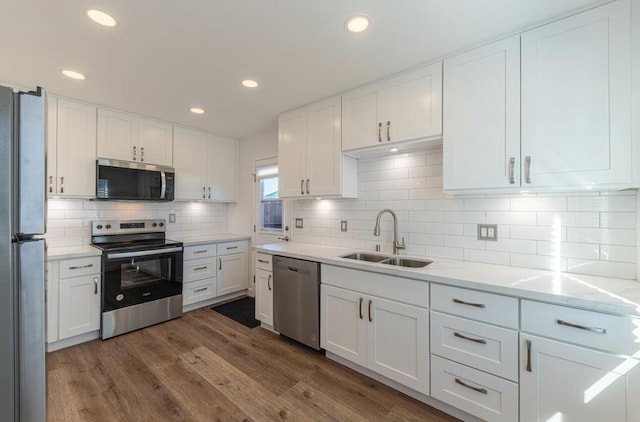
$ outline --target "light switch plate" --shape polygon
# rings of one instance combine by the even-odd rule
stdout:
[[[295,227],[301,229],[303,228],[303,219],[301,218],[296,218],[295,221]]]
[[[478,224],[478,240],[497,241],[497,232],[498,232],[496,224]]]
[[[341,220],[341,232],[347,232],[347,220]]]
[[[172,213],[170,213],[169,216],[168,222],[171,223],[175,223],[176,221],[176,214]]]

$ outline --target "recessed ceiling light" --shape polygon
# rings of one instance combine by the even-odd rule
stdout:
[[[86,12],[88,17],[95,22],[101,25],[108,27],[113,27],[117,25],[117,21],[110,15],[102,11],[94,9],[91,9]]]
[[[363,15],[356,15],[358,16],[353,16],[349,18],[345,21],[345,29],[353,33],[359,33],[364,31],[368,29],[371,23],[371,19],[367,16]]]
[[[193,107],[189,109],[192,113],[197,114],[204,114],[205,112],[205,110],[201,108],[197,107]]]
[[[254,88],[258,86],[258,82],[254,80],[248,79],[242,81],[242,85],[249,88]]]
[[[66,69],[62,70],[61,73],[67,77],[78,80],[83,80],[87,77],[83,74],[72,70]]]
[[[391,152],[398,152],[398,148],[397,147],[393,147],[388,150]]]

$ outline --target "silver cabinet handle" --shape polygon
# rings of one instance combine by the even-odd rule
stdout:
[[[310,179],[306,179],[306,193],[308,194],[310,193],[310,189],[309,187],[310,183]]]
[[[477,303],[466,302],[458,299],[453,297],[452,302],[459,304],[468,305],[466,306],[471,306],[479,308],[485,308],[486,306],[485,304]]]
[[[270,291],[272,290],[271,285],[271,281],[272,277],[271,273],[268,277],[268,290]]]
[[[208,287],[204,287],[202,288],[196,289],[195,288],[194,293],[208,290]]]
[[[227,251],[228,250],[238,249],[238,246],[234,246],[230,247],[226,247]]]
[[[362,309],[363,299],[361,296],[359,299],[359,319],[363,320],[363,314]]]
[[[527,356],[526,371],[528,372],[532,372],[531,357],[531,347],[532,345],[530,340],[526,340],[525,342],[527,350]]]
[[[486,344],[486,340],[469,337],[457,332],[455,332],[452,334],[456,337],[466,340],[482,344]]]
[[[51,176],[49,176],[49,193],[53,193],[53,177]]]
[[[196,251],[192,252],[195,254],[204,253],[205,253],[209,250],[198,250]]]
[[[390,121],[387,121],[387,128],[386,126],[387,132],[387,140],[388,142],[391,141],[390,136]]]
[[[509,172],[508,170],[509,176],[509,182],[510,184],[514,184],[515,182],[514,172],[515,162],[515,157],[510,157],[509,160]]]
[[[61,194],[64,193],[64,177],[61,176],[60,179],[60,192]]]
[[[268,263],[270,262],[267,260],[258,259],[258,262],[267,264]]]
[[[204,200],[206,197],[206,188],[207,187],[203,186],[203,190],[202,197]]]
[[[382,127],[382,122],[379,122],[378,125],[378,138],[380,144],[382,141],[381,133]]]
[[[211,187],[208,187],[208,199],[211,199]]]
[[[204,266],[200,267],[197,267],[193,268],[193,272],[194,271],[204,270],[208,268],[208,266]]]
[[[525,182],[527,183],[531,183],[531,158],[530,156],[526,156],[525,159]]]
[[[372,301],[373,300],[369,299],[368,304],[368,316],[369,322],[373,322],[371,310],[372,305]]]
[[[484,394],[488,394],[488,391],[484,388],[474,387],[464,382],[460,379],[459,378],[455,378],[455,382],[458,384],[475,391]]]
[[[88,265],[78,266],[71,266],[67,268],[70,270],[74,270],[86,268],[90,268],[93,267],[93,264],[86,264]]]
[[[575,328],[592,332],[600,334],[606,334],[606,329],[604,328],[590,327],[576,324],[572,323],[562,320],[559,319],[555,321],[559,325]]]
[[[136,159],[137,151],[137,147],[135,146],[133,146],[133,160],[136,161],[137,157]]]
[[[143,162],[144,160],[144,147],[141,147],[140,150],[140,161]]]
[[[219,270],[222,270],[222,261],[220,257],[219,260]]]
[[[94,277],[94,295],[97,295],[98,293],[98,278],[96,277]]]
[[[301,194],[304,194],[304,179],[301,179]]]

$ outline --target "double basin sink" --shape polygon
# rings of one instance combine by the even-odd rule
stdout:
[[[357,252],[359,253],[352,253],[340,256],[343,258],[356,260],[390,265],[411,268],[422,268],[434,262],[430,260],[423,260],[381,255],[364,253]]]

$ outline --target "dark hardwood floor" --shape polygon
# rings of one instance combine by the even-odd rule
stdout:
[[[181,318],[104,341],[98,340],[48,354],[48,421],[269,421],[273,420],[306,421],[454,421],[457,420],[338,364],[317,353],[260,328],[249,329],[209,309],[201,309],[186,314]]]

